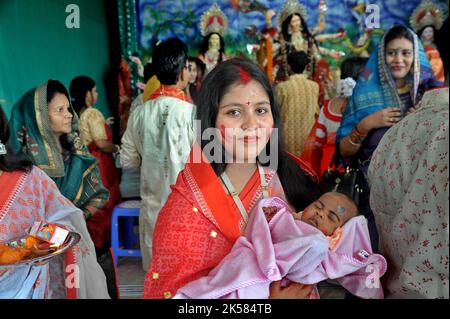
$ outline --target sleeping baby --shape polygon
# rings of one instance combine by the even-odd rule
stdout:
[[[276,197],[261,200],[251,211],[245,232],[235,243],[229,254],[206,276],[194,281],[179,289],[174,298],[185,298],[202,299],[215,298],[264,299],[269,297],[270,282],[282,280],[284,284],[289,281],[309,285],[333,278],[351,293],[362,298],[383,298],[383,293],[379,279],[386,271],[386,261],[382,255],[372,253],[366,218],[358,215],[357,206],[350,197],[340,193],[330,192],[324,194],[300,213],[292,212],[288,204]],[[317,290],[314,290],[309,298],[319,298]]]

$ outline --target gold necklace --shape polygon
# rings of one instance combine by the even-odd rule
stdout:
[[[291,42],[295,48],[296,51],[301,51],[304,49],[304,45],[305,41],[303,37],[301,32],[295,32],[297,33],[293,33],[291,37]]]

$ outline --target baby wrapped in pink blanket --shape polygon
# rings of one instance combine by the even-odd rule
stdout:
[[[362,298],[383,298],[383,291],[379,279],[386,271],[387,264],[383,256],[372,252],[366,219],[362,216],[357,216],[356,205],[353,211],[349,205],[350,198],[345,204],[344,195],[336,193],[326,193],[302,212],[298,214],[291,212],[289,206],[278,197],[263,199],[252,209],[244,235],[237,240],[229,254],[206,276],[194,281],[179,289],[175,298],[207,299],[212,298],[264,299],[269,297],[269,287],[271,282],[283,279],[303,284],[315,284],[327,279],[335,279],[351,293]]]

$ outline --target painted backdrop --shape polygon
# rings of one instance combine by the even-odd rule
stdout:
[[[163,40],[175,35],[182,39],[189,45],[190,53],[194,55],[198,52],[201,41],[199,26],[200,16],[215,2],[212,0],[137,0],[137,29],[138,45],[142,56],[148,58],[151,53],[152,41]],[[364,14],[359,9],[362,5],[377,4],[380,10],[380,28],[385,29],[396,23],[407,23],[412,12],[421,0],[380,0],[376,1],[362,0],[326,0],[327,9],[325,16],[326,27],[324,33],[334,33],[340,28],[345,29],[349,37],[354,44],[362,29],[362,25],[358,25],[358,21],[364,21]],[[273,9],[278,13],[285,0],[216,0],[218,4],[229,20],[229,28],[225,37],[226,53],[233,56],[239,52],[245,52],[246,44],[257,43],[257,32],[262,29],[265,24],[264,12],[268,9]],[[309,27],[317,25],[319,0],[302,0],[301,3],[306,6],[308,14],[307,23]],[[448,1],[438,0],[447,16]],[[276,15],[273,20],[274,24],[278,21]]]

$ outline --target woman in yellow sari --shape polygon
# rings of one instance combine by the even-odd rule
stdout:
[[[94,107],[98,97],[95,81],[86,76],[78,76],[71,81],[70,88],[70,92],[75,110],[79,116],[80,120],[80,135],[82,143],[87,146],[91,154],[97,158],[99,170],[102,182],[104,186],[109,192],[109,198],[107,202],[88,223],[88,227],[91,234],[95,234],[93,238],[97,248],[109,248],[112,210],[120,201],[119,176],[112,154],[119,150],[119,146],[112,143],[112,133],[108,125],[111,118],[106,120],[101,112]]]

